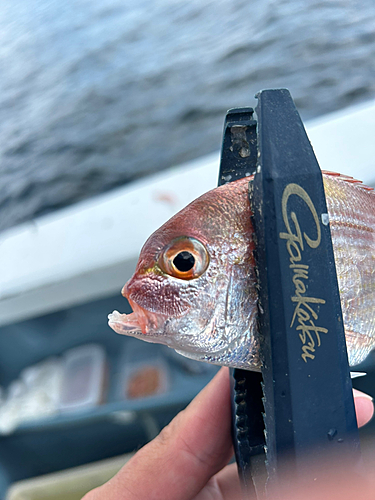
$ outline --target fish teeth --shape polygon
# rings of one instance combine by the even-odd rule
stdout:
[[[108,318],[109,322],[115,322],[120,320],[123,315],[116,310],[113,311],[113,312],[108,315]]]

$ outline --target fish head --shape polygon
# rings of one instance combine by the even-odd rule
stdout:
[[[233,357],[244,359],[243,349],[252,329],[253,344],[256,302],[255,277],[252,250],[249,240],[252,236],[252,231],[246,185],[242,203],[234,203],[218,189],[205,194],[175,216],[152,235],[143,246],[135,272],[122,291],[134,311],[130,314],[121,314],[116,311],[109,315],[109,326],[118,333],[140,338],[145,341],[165,344],[190,358],[233,366]],[[256,347],[248,342],[246,353],[250,352],[253,365],[260,364],[255,359]]]

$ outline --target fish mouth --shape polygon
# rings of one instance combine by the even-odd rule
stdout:
[[[154,335],[159,332],[165,322],[166,318],[164,315],[154,313],[143,308],[130,299],[128,298],[129,303],[133,310],[133,312],[128,314],[122,314],[115,310],[112,313],[108,315],[108,324],[116,333],[124,335],[133,336],[145,335],[150,334]]]
[[[142,334],[141,326],[140,325],[136,313],[122,314],[116,310],[108,315],[108,324],[116,333],[126,335],[133,335]]]

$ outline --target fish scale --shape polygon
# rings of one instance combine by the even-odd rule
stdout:
[[[334,175],[330,173],[324,173],[323,178],[330,223],[333,249],[334,253],[348,350],[349,364],[352,366],[362,362],[374,346],[375,322],[373,311],[375,303],[375,191],[346,176]]]

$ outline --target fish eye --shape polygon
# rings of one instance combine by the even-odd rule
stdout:
[[[208,253],[204,245],[199,241],[194,238],[188,237],[181,237],[172,241],[162,252],[159,258],[158,264],[163,271],[171,276],[181,279],[188,280],[197,278],[203,274],[207,268],[209,263],[209,258]]]

